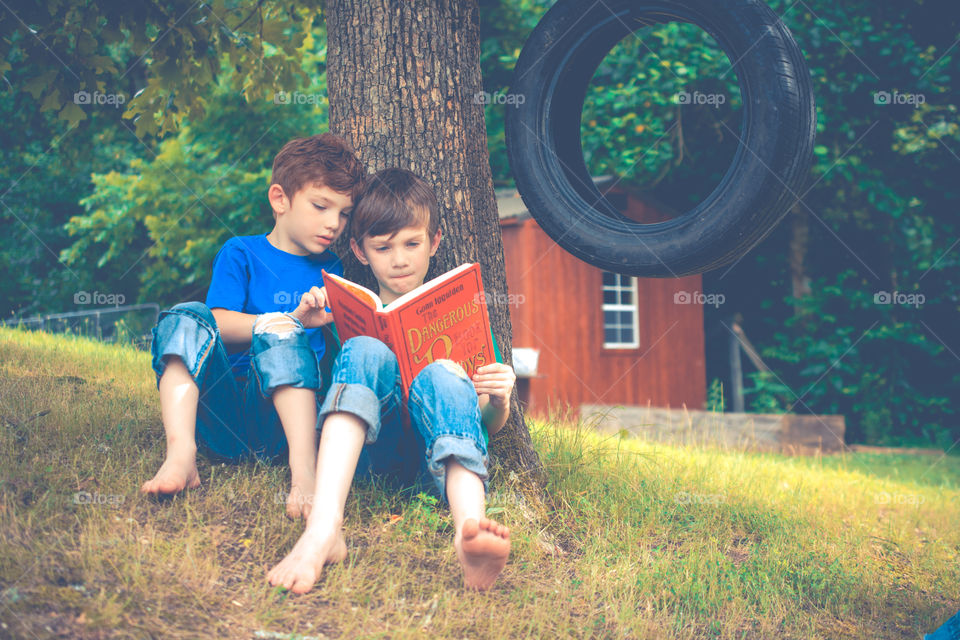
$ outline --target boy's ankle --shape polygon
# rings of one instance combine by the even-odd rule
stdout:
[[[321,534],[341,531],[344,524],[344,518],[342,514],[332,513],[321,505],[314,503],[313,508],[307,520],[306,528],[317,533]]]
[[[196,458],[197,446],[195,440],[191,438],[187,439],[180,438],[172,439],[168,438],[166,442],[166,457],[176,457],[180,458],[191,457]]]
[[[315,456],[312,460],[299,460],[291,456],[288,460],[292,482],[296,482],[306,480],[310,480],[312,485],[315,478],[316,468],[316,460]],[[308,487],[312,491],[313,486]]]

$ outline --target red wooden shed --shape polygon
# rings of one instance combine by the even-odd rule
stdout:
[[[700,275],[671,279],[635,278],[607,272],[579,260],[553,242],[530,215],[515,190],[499,190],[497,196],[504,247],[508,289],[512,315],[514,358],[520,398],[532,415],[545,415],[554,409],[569,408],[577,412],[581,404],[632,405],[698,409],[704,408],[706,397],[703,298]],[[644,223],[672,218],[672,211],[644,196],[613,185],[604,195],[629,217]],[[604,180],[597,179],[602,191]]]

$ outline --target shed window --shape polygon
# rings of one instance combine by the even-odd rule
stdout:
[[[602,275],[602,304],[604,335],[604,348],[612,349],[635,348],[639,347],[638,322],[638,307],[636,278],[611,272],[604,271]]]

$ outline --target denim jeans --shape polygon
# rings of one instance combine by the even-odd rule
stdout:
[[[316,353],[310,346],[307,337],[298,321],[293,331],[275,333],[260,331],[252,332],[250,368],[245,378],[237,378],[233,373],[211,310],[201,302],[186,302],[162,312],[153,330],[152,361],[158,384],[166,366],[165,356],[180,356],[199,389],[196,431],[197,448],[215,459],[234,462],[256,458],[272,462],[287,454],[286,437],[272,401],[272,393],[280,385],[320,389],[320,373]]]
[[[355,477],[377,474],[390,477],[406,485],[420,484],[435,489],[440,498],[445,500],[445,462],[450,456],[481,478],[486,490],[488,483],[487,465],[488,460],[476,390],[462,368],[452,361],[443,360],[432,363],[422,370],[412,382],[406,407],[411,428],[405,428],[402,409],[403,397],[397,357],[383,343],[373,338],[361,336],[346,340],[334,363],[331,386],[320,410],[319,425],[330,412],[349,412],[361,418],[367,425],[365,445],[359,458]]]
[[[960,612],[948,620],[940,627],[932,633],[924,636],[924,640],[960,640]]]

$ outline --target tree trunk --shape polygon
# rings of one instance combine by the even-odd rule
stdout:
[[[465,262],[480,262],[493,331],[506,361],[512,362],[512,334],[507,297],[503,247],[488,156],[483,105],[473,98],[482,91],[477,1],[425,0],[414,3],[391,0],[326,0],[325,11],[328,35],[327,70],[330,130],[351,142],[369,171],[401,166],[418,174],[434,187],[440,204],[443,239],[426,277],[432,278]],[[542,465],[534,449],[514,392],[510,421],[490,444],[498,464],[538,483],[542,481]],[[369,270],[362,268],[341,241],[337,253],[343,257],[347,277],[374,286]]]

